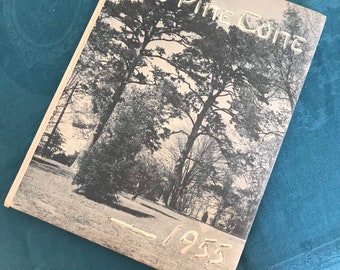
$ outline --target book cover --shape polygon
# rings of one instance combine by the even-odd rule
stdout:
[[[7,198],[5,204],[156,268],[163,269],[235,269],[279,149],[321,33],[325,19],[322,15],[284,1],[259,1],[252,3],[245,1],[152,1],[100,1],[32,144]]]

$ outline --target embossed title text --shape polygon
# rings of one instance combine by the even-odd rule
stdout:
[[[303,44],[308,41],[304,37],[292,34],[287,31],[279,29],[275,29],[271,22],[262,22],[263,17],[259,14],[252,12],[248,11],[244,11],[242,15],[238,18],[237,27],[242,31],[248,33],[253,34],[262,39],[270,41],[273,44],[277,44],[280,42],[284,49],[291,49],[295,54],[299,54],[303,52]],[[193,12],[196,14],[200,13],[205,18],[208,14],[212,14],[212,20],[216,21],[222,25],[229,26],[231,16],[234,16],[234,12],[226,9],[222,9],[216,5],[209,3],[204,4],[202,0],[179,0],[177,5],[179,9],[180,8],[185,5],[192,5],[195,7]],[[260,23],[257,26],[249,25],[248,21],[256,21]],[[162,2],[166,2],[168,0],[159,0]]]

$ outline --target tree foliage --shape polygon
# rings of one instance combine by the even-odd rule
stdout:
[[[104,134],[105,138],[89,149],[80,161],[79,170],[74,179],[74,183],[80,185],[78,192],[98,201],[101,201],[108,196],[108,200],[116,200],[115,194],[125,188],[131,190],[131,185],[139,184],[141,188],[146,186],[146,176],[158,178],[157,169],[146,168],[147,164],[151,166],[151,162],[146,163],[136,156],[145,148],[151,152],[159,150],[161,139],[167,136],[167,130],[163,125],[167,121],[169,116],[168,112],[170,104],[164,96],[171,97],[171,93],[174,89],[170,82],[165,81],[160,89],[168,93],[162,96],[162,91],[158,91],[159,88],[147,88],[142,90],[134,88],[130,89],[126,94],[123,102],[119,104],[109,127]],[[136,180],[131,173],[137,173]]]
[[[94,145],[101,136],[115,108],[120,101],[128,85],[133,84],[146,85],[152,83],[153,81],[144,69],[148,64],[151,55],[155,52],[161,55],[167,55],[165,46],[162,43],[176,44],[183,45],[187,43],[188,36],[185,34],[194,26],[203,25],[209,21],[204,17],[194,20],[189,16],[190,12],[189,8],[178,9],[174,0],[170,0],[165,2],[160,2],[155,0],[137,1],[122,0],[118,2],[107,1],[104,7],[102,14],[103,14],[97,22],[95,29],[89,39],[88,46],[89,52],[92,52],[99,66],[101,77],[102,78],[100,83],[96,80],[92,83],[96,97],[94,107],[99,114],[99,121],[93,136],[91,146]]]
[[[271,168],[280,142],[298,93],[304,73],[299,68],[309,57],[308,47],[298,56],[281,46],[276,46],[266,40],[242,31],[234,26],[224,29],[210,18],[193,13],[188,4],[178,9],[172,0],[162,2],[153,0],[139,1],[122,0],[118,2],[107,1],[101,17],[97,23],[84,52],[87,56],[81,62],[85,83],[80,86],[92,96],[93,112],[99,119],[89,148],[80,161],[79,171],[74,178],[74,183],[78,185],[78,192],[97,201],[107,203],[117,200],[117,194],[121,191],[132,193],[134,199],[140,196],[156,201],[162,199],[169,207],[182,213],[191,214],[196,206],[205,203],[205,207],[196,213],[197,218],[214,226],[242,237],[246,235],[258,202],[265,179]],[[305,30],[296,10],[289,7],[285,12],[283,22],[270,22],[276,27],[282,27],[297,35]],[[169,159],[158,159],[168,141],[177,142],[171,147]],[[217,210],[209,212],[209,203],[213,203]]]

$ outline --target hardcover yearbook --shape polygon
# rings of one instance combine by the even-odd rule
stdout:
[[[5,206],[16,209],[158,269],[236,269],[238,262],[291,117],[325,22],[323,15],[283,0],[266,1],[200,0],[100,0],[24,160],[5,202]]]

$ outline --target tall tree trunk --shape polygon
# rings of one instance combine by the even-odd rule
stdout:
[[[98,124],[92,137],[90,144],[88,144],[88,149],[92,148],[96,143],[99,139],[103,133],[108,121],[110,118],[120,100],[132,75],[140,60],[144,53],[145,49],[149,43],[154,32],[157,22],[155,22],[155,25],[151,26],[140,47],[136,52],[136,55],[133,61],[129,67],[127,67],[127,70],[123,80],[118,87],[114,93],[112,102],[108,106],[107,108],[101,116]],[[83,150],[78,156],[78,157],[71,166],[76,169],[80,169],[78,168],[79,160],[85,155]]]
[[[43,157],[47,157],[48,155],[48,149],[56,132],[61,121],[67,108],[71,101],[71,99],[78,85],[78,81],[72,88],[72,89],[61,112],[46,142],[42,150],[42,155]]]
[[[113,96],[113,100],[112,101],[108,106],[104,113],[101,116],[98,125],[97,124],[90,146],[89,144],[90,149],[98,140],[102,134],[106,125],[116,106],[120,100],[123,92],[124,91],[126,86],[126,82],[124,80],[116,90]],[[128,76],[129,77],[132,75]]]
[[[217,210],[213,219],[211,223],[211,224],[213,227],[217,227],[218,223],[220,220],[222,214],[225,208],[224,209],[223,203],[220,203],[218,206]]]
[[[173,192],[175,185],[175,180],[174,178],[170,178],[169,181],[169,187],[166,191],[165,193],[164,191],[163,199],[165,204],[169,206],[170,201],[171,199],[171,195]]]
[[[127,69],[126,73],[123,80],[118,87],[114,93],[112,102],[109,104],[107,109],[104,113],[100,118],[100,122],[97,126],[90,145],[90,148],[96,143],[101,136],[107,123],[113,112],[116,106],[121,99],[121,97],[126,88],[126,86],[134,72],[135,68],[137,67],[138,63],[143,55],[146,47],[150,41],[154,31],[156,25],[151,26],[140,47],[136,52],[136,56],[130,65]]]
[[[170,200],[168,205],[172,208],[178,210],[179,206],[179,202],[180,198],[184,195],[184,190],[190,183],[183,178],[183,169],[186,161],[193,147],[194,143],[198,136],[200,127],[201,127],[204,119],[209,109],[213,104],[216,98],[212,93],[211,93],[205,103],[201,111],[198,115],[190,133],[187,139],[184,149],[181,151],[180,156],[177,161],[174,170],[175,177],[174,182],[174,187],[170,196],[169,200]]]
[[[291,109],[292,113],[293,112],[295,104],[294,98],[292,92],[291,93],[291,88],[292,87],[288,86],[287,91],[287,93]]]

